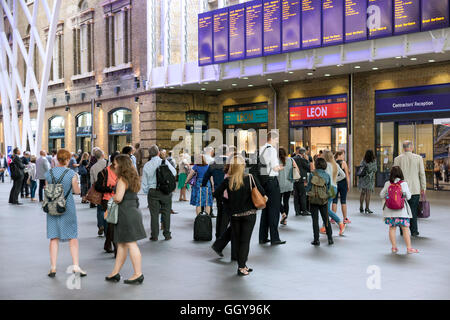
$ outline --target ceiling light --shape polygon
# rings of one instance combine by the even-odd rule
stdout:
[[[223,89],[218,88],[217,91],[221,91]]]
[[[378,70],[380,68],[376,67],[373,67],[372,70]]]
[[[342,67],[343,65],[342,64],[338,64],[337,67]]]
[[[414,57],[413,57],[409,59],[412,61],[416,61],[418,59]]]
[[[202,91],[205,91],[207,89],[205,88],[201,88]]]
[[[267,81],[271,81],[273,80],[269,78],[268,80],[267,78]]]
[[[327,73],[328,74],[324,74],[325,77],[329,77],[331,75]]]
[[[237,86],[237,84],[233,83],[232,86]]]
[[[314,74],[312,72],[308,72],[307,75],[310,76]]]
[[[209,84],[209,82],[204,82],[205,85]]]
[[[436,61],[433,59],[428,60],[429,63],[432,63]]]
[[[249,84],[248,87],[253,87],[253,85],[251,84]]]
[[[168,88],[173,89],[175,88],[172,86]]]
[[[295,73],[292,71],[287,72],[290,74],[291,74]]]
[[[286,82],[286,83],[290,81],[286,79],[283,81]]]
[[[397,59],[401,59],[403,57],[399,56],[394,57]]]
[[[353,68],[358,69],[362,68],[358,65]]]
[[[249,78],[247,77],[243,77],[244,80],[247,80]]]

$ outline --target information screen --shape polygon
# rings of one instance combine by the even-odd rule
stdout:
[[[367,0],[345,0],[345,42],[360,41],[367,39]]]
[[[198,48],[198,60],[200,66],[207,65],[213,63],[213,19],[212,12],[206,12],[208,13],[199,14],[198,23],[198,39],[199,43]]]
[[[237,6],[233,6],[229,11],[229,60],[231,61],[243,59],[245,58],[245,3]]]
[[[344,0],[323,0],[322,5],[322,20],[323,28],[322,41],[323,45],[334,45],[343,43],[344,23],[344,6],[343,4]]]
[[[307,49],[321,46],[322,35],[321,18],[321,12],[322,10],[321,5],[322,0],[301,0],[301,19],[302,23],[301,28],[302,48]]]
[[[295,50],[299,50],[301,48],[300,25],[300,8],[301,0],[281,0],[282,10],[282,51],[287,52]]]
[[[247,2],[246,5],[246,58],[253,58],[262,56],[263,50],[262,26],[263,24],[263,5],[261,0],[257,0],[255,1]]]
[[[280,0],[264,0],[263,9],[264,33],[263,37],[264,45],[264,55],[277,54],[281,52],[281,7]]]
[[[229,18],[228,13],[228,8],[225,8],[214,11],[213,16],[213,35],[214,59],[214,63],[219,63],[228,62],[228,22]]]
[[[394,34],[400,34],[420,31],[420,0],[394,0]]]
[[[368,16],[367,21],[368,31],[368,35],[369,39],[391,36],[393,32],[393,0],[368,0],[368,7],[367,12]]]
[[[422,31],[424,31],[439,28],[445,28],[449,27],[449,0],[422,0],[422,23],[421,27]]]

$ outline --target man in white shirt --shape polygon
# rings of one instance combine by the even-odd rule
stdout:
[[[152,145],[149,149],[149,155],[151,159],[144,165],[142,180],[142,189],[145,194],[147,194],[148,204],[151,220],[151,236],[150,240],[157,241],[159,233],[159,214],[161,213],[164,223],[164,229],[163,234],[166,240],[171,240],[170,223],[170,218],[172,206],[172,194],[165,194],[158,189],[158,183],[156,173],[156,171],[163,161],[160,156],[159,148],[155,145]],[[176,171],[169,161],[164,161],[174,176],[176,176]]]
[[[269,242],[273,245],[285,244],[287,241],[281,241],[278,232],[278,226],[280,218],[280,198],[281,196],[279,184],[277,177],[279,171],[284,169],[280,163],[278,157],[278,142],[279,138],[277,132],[270,131],[268,134],[268,142],[261,148],[259,153],[260,157],[260,163],[266,166],[261,169],[261,174],[263,177],[262,185],[268,198],[265,209],[263,209],[261,216],[259,235],[259,243],[262,244]],[[269,229],[270,231],[270,241],[268,237]]]

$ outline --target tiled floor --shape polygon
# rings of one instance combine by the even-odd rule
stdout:
[[[237,265],[229,260],[230,248],[224,250],[225,258],[220,259],[210,248],[211,242],[196,243],[192,240],[194,209],[185,202],[174,201],[174,209],[180,213],[172,216],[172,240],[151,242],[147,239],[140,242],[145,280],[142,286],[131,286],[105,282],[103,277],[111,271],[114,261],[112,255],[103,252],[103,238],[97,237],[96,212],[87,205],[78,204],[78,211],[81,266],[88,272],[88,276],[82,279],[80,290],[69,290],[65,284],[69,275],[64,272],[71,263],[68,243],[61,244],[58,263],[58,272],[55,280],[47,277],[49,267],[48,244],[46,237],[46,218],[39,205],[23,198],[24,206],[7,205],[10,183],[0,184],[0,299],[348,299],[450,299],[450,210],[450,193],[429,192],[433,214],[430,219],[418,221],[421,237],[412,242],[421,252],[415,255],[406,255],[403,241],[398,237],[400,254],[391,255],[387,229],[381,217],[381,202],[374,195],[373,209],[376,214],[369,216],[360,214],[357,192],[350,193],[349,216],[352,221],[342,238],[338,236],[337,227],[333,227],[336,245],[328,246],[324,238],[320,247],[314,247],[309,244],[312,239],[311,218],[290,216],[288,226],[280,228],[281,238],[288,243],[282,246],[258,245],[259,218],[253,234],[248,265],[255,269],[250,276],[241,278],[236,275]],[[146,197],[141,196],[141,204],[145,228],[149,231],[149,213],[146,208]],[[379,289],[368,289],[376,284],[373,273],[368,274],[369,265],[379,271]],[[131,262],[127,260],[121,274],[126,278],[132,274]]]

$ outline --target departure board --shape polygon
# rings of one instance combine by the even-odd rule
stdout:
[[[199,41],[198,50],[198,60],[200,66],[207,65],[213,63],[213,16],[212,12],[205,13],[199,14],[198,23],[198,37]]]
[[[308,49],[313,48],[321,46],[322,41],[322,37],[321,14],[322,10],[321,5],[322,5],[321,0],[301,0],[301,20],[302,22],[301,29],[302,49]]]
[[[282,12],[282,51],[287,52],[295,50],[299,50],[301,48],[300,25],[300,8],[301,0],[281,0]]]
[[[345,0],[345,42],[360,41],[367,39],[367,0]]]
[[[263,36],[264,48],[264,55],[277,54],[281,52],[281,7],[280,0],[263,0],[263,28],[264,32]]]
[[[416,32],[420,31],[420,0],[394,0],[394,34],[402,34],[407,33]]]
[[[449,27],[449,0],[422,0],[422,13],[421,17],[422,21],[421,27],[422,31],[425,31],[438,28],[445,28]]]
[[[367,21],[368,31],[368,35],[369,39],[391,36],[393,32],[393,0],[368,0],[368,6],[367,10],[368,16]]]
[[[261,0],[254,1],[248,2],[246,4],[246,58],[253,58],[262,56],[263,50],[263,34],[262,30],[263,20],[263,5]]]
[[[228,22],[229,18],[228,13],[228,8],[224,8],[226,9],[221,9],[214,11],[213,16],[213,33],[214,63],[219,63],[228,62]]]
[[[243,59],[245,58],[245,4],[241,4],[236,6],[231,7],[229,11],[229,60],[231,61]]]
[[[344,6],[343,4],[344,0],[323,0],[322,5],[322,41],[323,45],[334,45],[343,43],[344,23]]]

